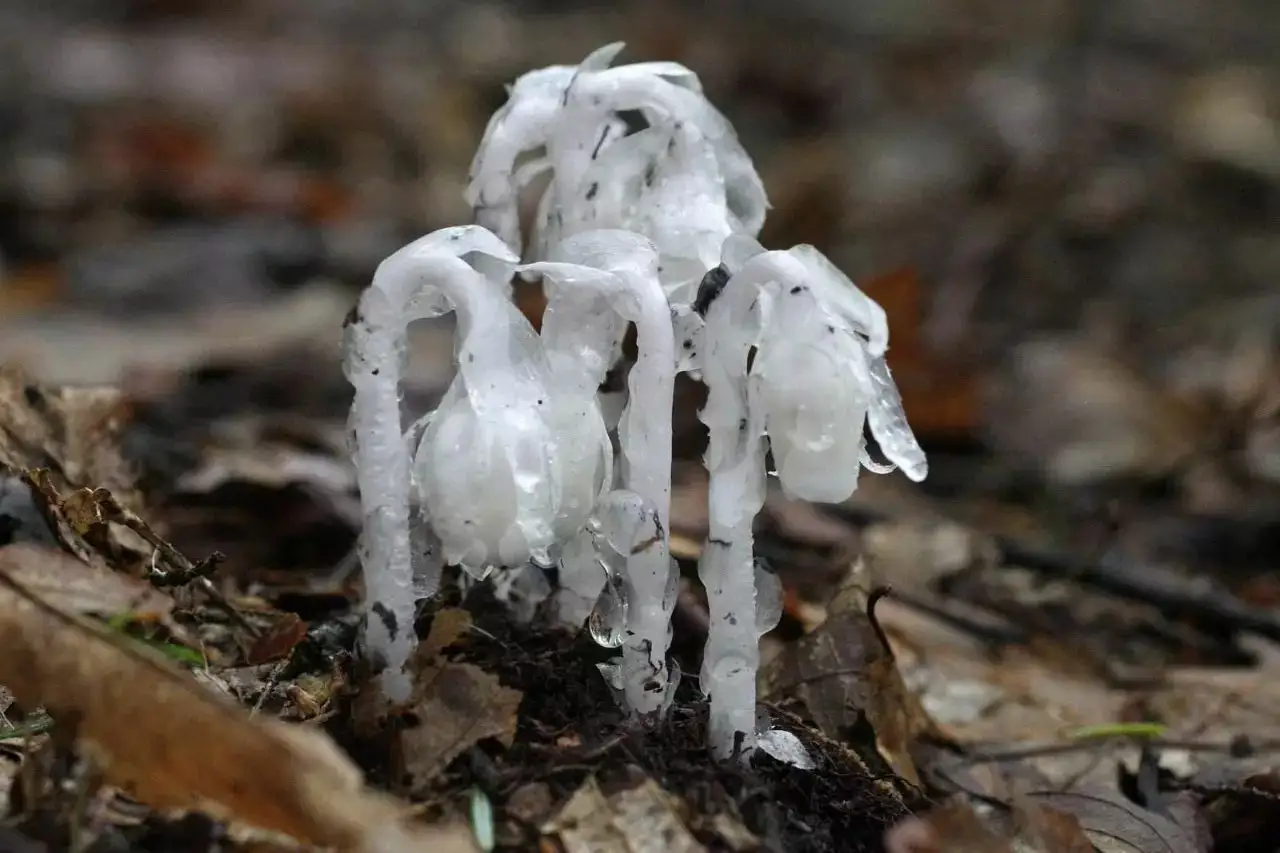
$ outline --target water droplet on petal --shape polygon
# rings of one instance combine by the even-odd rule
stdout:
[[[777,575],[764,559],[756,559],[754,563],[756,600],[756,628],[758,633],[762,635],[774,629],[780,621],[783,611],[782,583]]]
[[[615,691],[622,691],[624,687],[622,664],[616,661],[610,662],[602,662],[595,664],[608,687]]]
[[[677,689],[681,681],[682,673],[678,662],[673,658],[668,660],[667,671],[668,679],[660,709],[659,714],[664,717],[674,703]]]
[[[592,611],[587,620],[588,631],[595,642],[603,648],[620,648],[625,640],[627,616],[627,602],[624,583],[620,577],[611,576],[603,587]]]
[[[774,759],[802,770],[813,770],[817,765],[806,748],[796,735],[783,729],[770,729],[758,733],[756,746]]]
[[[901,397],[884,358],[870,358],[868,365],[871,378],[878,393],[873,396],[868,414],[868,424],[887,460],[897,465],[909,479],[919,483],[927,476],[928,468],[927,460],[907,421]]]

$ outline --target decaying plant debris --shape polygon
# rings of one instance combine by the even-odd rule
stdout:
[[[932,5],[747,3],[730,12],[676,2],[587,11],[532,3],[324,3],[296,41],[297,4],[136,3],[89,21],[102,4],[14,1],[0,13],[18,75],[0,76],[0,707],[0,849],[22,851],[387,849],[823,851],[1272,851],[1280,834],[1277,535],[1276,255],[1271,225],[1277,194],[1276,30],[1241,4],[1188,0],[1169,15],[1087,3],[1028,17],[1026,4]],[[812,242],[846,267],[890,315],[894,377],[934,465],[925,491],[892,479],[867,484],[854,502],[820,509],[769,493],[754,538],[784,585],[785,615],[763,642],[761,693],[775,722],[797,732],[817,766],[803,772],[762,757],[743,769],[711,766],[694,678],[709,622],[694,568],[707,528],[700,388],[678,384],[672,546],[682,570],[672,649],[685,673],[671,720],[658,730],[629,727],[598,680],[600,653],[585,636],[509,620],[487,588],[455,584],[418,616],[420,690],[391,714],[367,707],[355,605],[362,596],[353,546],[360,519],[342,420],[349,398],[334,332],[375,263],[408,236],[466,218],[457,190],[503,80],[622,36],[638,55],[695,64],[755,149],[773,203],[764,243]],[[408,407],[429,410],[445,387],[450,335],[423,328],[412,343]],[[517,301],[535,323],[543,307],[529,289]]]
[[[675,850],[993,849],[1008,843],[1054,853],[1108,840],[1134,850],[1206,851],[1217,838],[1256,838],[1269,827],[1271,748],[1280,736],[1254,672],[1179,667],[1175,658],[1136,681],[1060,653],[1044,618],[1082,619],[1098,605],[1118,613],[1141,592],[1105,586],[1046,587],[1064,606],[1030,611],[1011,606],[1029,593],[1017,565],[1044,572],[1056,557],[983,535],[925,514],[875,521],[856,508],[816,519],[791,501],[769,499],[761,542],[789,587],[829,591],[830,601],[793,599],[770,646],[761,687],[776,720],[799,732],[817,767],[802,771],[761,756],[752,767],[730,770],[706,760],[705,712],[693,684],[682,685],[671,719],[655,730],[628,725],[594,670],[601,653],[589,639],[542,622],[514,623],[482,585],[466,594],[453,587],[418,620],[417,694],[390,717],[362,700],[365,674],[353,661],[355,591],[338,576],[302,579],[271,565],[229,576],[186,557],[142,516],[70,478],[55,490],[38,470],[62,471],[56,446],[41,457],[50,469],[24,469],[29,457],[11,456],[5,472],[29,492],[38,520],[65,520],[39,533],[17,527],[0,553],[0,630],[4,631],[7,741],[20,749],[8,767],[12,831],[57,845],[95,839],[145,845],[193,829],[185,815],[206,814],[199,843],[262,844],[268,836],[356,849],[505,849],[631,849],[636,831],[662,831]],[[676,631],[697,630],[697,595],[683,596]],[[144,460],[119,468],[123,489],[147,480]],[[125,418],[103,442],[126,442],[131,430],[151,427]],[[1249,641],[1221,659],[1263,652]],[[1115,623],[1116,643],[1141,624]],[[693,543],[674,546],[681,559],[697,558]],[[702,488],[687,472],[675,478],[681,488]],[[371,834],[404,827],[398,842]],[[178,492],[156,502],[175,513]],[[884,579],[894,579],[902,592],[885,594]]]

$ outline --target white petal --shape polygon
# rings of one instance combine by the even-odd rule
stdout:
[[[806,748],[796,735],[783,729],[770,729],[758,733],[757,747],[778,761],[795,767],[802,770],[812,770],[817,766]]]
[[[920,482],[927,476],[928,470],[927,460],[914,435],[906,418],[900,395],[890,373],[887,363],[883,357],[869,359],[870,375],[876,391],[872,399],[868,417],[870,428],[886,458],[901,468],[906,475],[915,482]]]
[[[786,494],[812,501],[833,502],[846,499],[855,488],[865,445],[863,427],[869,402],[868,385],[863,378],[867,369],[859,339],[836,324],[810,292],[778,294],[752,369],[751,402],[763,408],[779,479]]]
[[[794,247],[788,251],[789,255],[801,263],[806,271],[805,282],[826,302],[832,306],[860,332],[868,337],[870,343],[869,350],[873,356],[883,355],[888,346],[889,333],[887,319],[883,308],[859,289],[849,278],[824,255],[811,245],[803,244]]]

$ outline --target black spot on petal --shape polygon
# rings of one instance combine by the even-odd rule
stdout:
[[[391,638],[394,639],[398,636],[398,628],[397,619],[394,613],[381,602],[379,601],[373,603],[371,610],[373,614],[381,621]]]
[[[711,305],[722,293],[730,278],[729,272],[722,264],[708,271],[703,277],[699,285],[692,308],[696,313],[705,318],[707,312]]]

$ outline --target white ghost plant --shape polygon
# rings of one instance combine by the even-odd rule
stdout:
[[[700,683],[711,698],[709,733],[712,751],[721,758],[750,753],[757,739],[755,698],[759,634],[776,622],[778,587],[761,574],[753,556],[752,522],[766,499],[766,447],[772,449],[781,485],[788,494],[808,500],[838,502],[853,494],[860,466],[884,473],[899,465],[912,480],[922,480],[928,471],[924,455],[907,425],[899,397],[884,360],[889,335],[883,310],[810,245],[770,253],[744,235],[726,240],[723,266],[707,273],[694,306],[707,320],[700,366],[710,396],[701,417],[710,430],[706,463],[709,470],[709,537],[698,569],[708,594],[711,621]],[[876,464],[867,453],[863,427],[868,424],[891,465]],[[773,600],[763,600],[766,584]]]
[[[576,338],[578,362],[593,368],[586,387],[594,392],[628,323],[635,323],[638,357],[628,376],[628,399],[618,427],[623,488],[639,497],[655,514],[652,533],[633,541],[626,536],[625,566],[626,638],[623,648],[622,677],[627,707],[638,715],[659,712],[668,697],[667,659],[668,634],[676,580],[668,550],[667,533],[671,484],[672,406],[676,358],[669,304],[657,276],[658,254],[650,240],[636,233],[617,230],[584,231],[557,244],[549,261],[530,263],[521,270],[541,275],[548,284],[548,306],[542,330],[550,351],[563,350],[559,341]],[[584,340],[595,327],[602,332],[589,344]],[[644,512],[632,512],[630,517],[643,518]]]
[[[351,420],[364,516],[364,568],[370,608],[366,644],[385,664],[384,689],[392,699],[408,695],[402,665],[413,645],[414,596],[434,594],[443,559],[482,577],[489,566],[559,561],[563,598],[591,605],[575,611],[602,645],[622,648],[622,657],[600,669],[632,714],[650,718],[668,707],[679,677],[666,658],[677,580],[668,548],[673,382],[681,369],[702,378],[710,392],[701,417],[709,429],[709,538],[699,566],[712,617],[700,681],[711,700],[709,741],[716,758],[746,757],[757,747],[803,767],[807,759],[795,738],[760,723],[755,702],[760,639],[780,618],[781,583],[753,557],[752,522],[764,504],[771,448],[782,490],[795,498],[840,501],[855,491],[861,467],[884,473],[898,467],[917,482],[928,472],[885,361],[889,333],[884,311],[812,246],[768,252],[755,241],[768,207],[762,182],[728,121],[709,103],[694,72],[671,61],[609,67],[623,45],[600,47],[577,66],[552,66],[523,75],[487,126],[472,165],[466,196],[480,225],[435,232],[384,260],[348,326],[346,372],[357,392]],[[458,315],[457,374],[439,407],[405,434],[401,431],[398,383],[408,322],[451,311]],[[597,392],[630,324],[637,328],[638,357],[628,376],[627,403],[618,426],[618,473]],[[549,301],[539,335],[511,302],[509,284],[513,272],[542,279]],[[545,185],[530,234],[522,233],[519,196],[540,179]],[[868,426],[889,463],[876,463],[867,450],[863,429]],[[410,524],[414,497],[423,516]]]
[[[728,121],[705,97],[696,74],[675,62],[646,62],[609,67],[624,45],[615,43],[596,50],[577,66],[556,66],[527,73],[515,82],[507,102],[491,119],[472,165],[467,197],[480,223],[489,225],[513,247],[524,245],[517,214],[520,192],[540,176],[549,173],[531,240],[532,257],[546,260],[560,240],[586,229],[619,228],[638,232],[654,242],[661,256],[660,277],[669,290],[688,291],[718,259],[720,243],[731,233],[758,234],[768,205],[761,180]],[[637,114],[648,127],[636,129],[630,123]],[[533,157],[519,166],[520,157]]]
[[[414,644],[415,599],[436,593],[443,559],[480,575],[491,565],[551,564],[556,543],[584,526],[596,498],[611,480],[612,450],[593,398],[580,399],[555,380],[538,334],[510,300],[509,284],[517,259],[495,235],[478,225],[438,230],[406,246],[383,261],[346,324],[344,369],[356,392],[350,421],[363,514],[362,557],[368,607],[365,638],[368,651],[383,665],[383,692],[394,702],[408,697],[409,684],[402,668]],[[410,321],[451,313],[456,315],[455,377],[438,408],[407,439],[402,429],[399,382],[406,354],[405,334]],[[410,513],[411,497],[416,497],[426,535],[412,536]],[[437,539],[443,554],[420,553]]]

